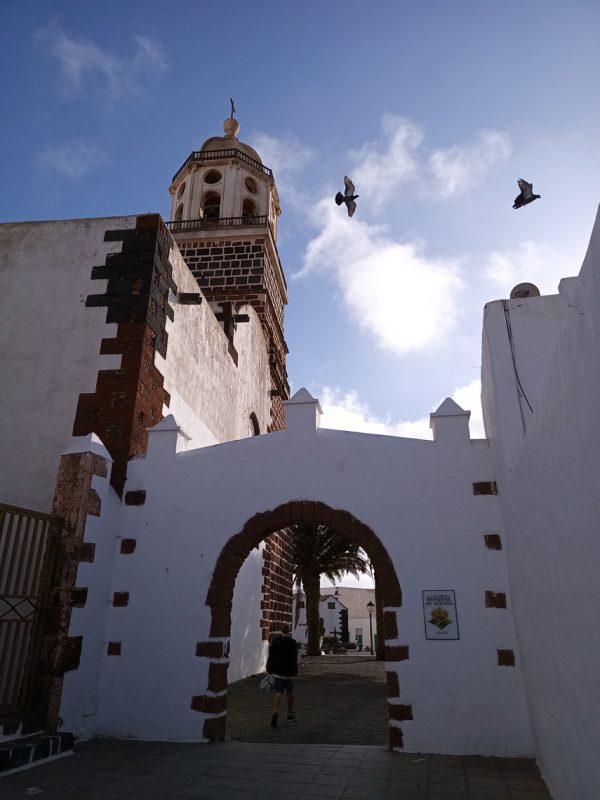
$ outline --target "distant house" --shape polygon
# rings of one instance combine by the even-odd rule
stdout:
[[[367,603],[376,601],[374,589],[355,587],[332,587],[329,593],[321,594],[319,614],[321,622],[321,634],[327,636],[337,635],[340,641],[354,643],[365,648],[370,648],[370,627]],[[306,600],[304,592],[297,592],[294,597],[293,614],[293,637],[302,644],[307,641]],[[374,612],[371,619],[374,646],[376,642],[376,618]]]

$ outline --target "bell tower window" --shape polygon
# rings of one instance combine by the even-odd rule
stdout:
[[[213,185],[217,183],[222,179],[222,175],[219,171],[215,169],[210,169],[204,176],[204,182],[208,184]]]
[[[175,221],[181,221],[183,218],[183,203],[181,203],[177,206],[175,214]]]
[[[209,192],[205,195],[202,207],[204,219],[219,219],[220,215],[220,210],[221,200],[220,195],[216,192]]]
[[[251,219],[257,215],[256,207],[253,201],[249,199],[245,199],[243,202],[242,212],[242,216],[245,221],[251,221]]]

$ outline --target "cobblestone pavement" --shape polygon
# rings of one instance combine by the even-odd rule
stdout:
[[[320,745],[286,745],[228,742],[211,745],[160,743],[108,740],[95,740],[79,746],[75,755],[0,779],[0,800],[133,800],[457,800],[550,800],[533,762],[513,759],[459,758],[390,753],[380,747]]]
[[[259,690],[260,677],[255,676],[229,685],[228,702],[227,739],[250,742],[378,745],[384,747],[388,744],[387,693],[384,662],[376,662],[372,656],[323,656],[319,658],[302,658],[299,665],[299,675],[295,682],[296,721],[287,722],[285,699],[281,703],[279,726],[276,730],[270,728],[272,694]]]

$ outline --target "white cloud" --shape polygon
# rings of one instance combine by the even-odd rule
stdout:
[[[328,198],[316,205],[315,218],[321,226],[321,232],[307,245],[303,270],[296,275],[305,275],[312,271],[326,272],[334,277],[349,315],[362,327],[373,335],[381,348],[400,355],[440,345],[457,324],[460,305],[458,298],[463,286],[459,259],[431,259],[426,256],[423,242],[400,243],[389,238],[383,228],[343,216]]]
[[[432,193],[434,197],[445,199],[470,189],[493,165],[496,161],[507,158],[511,152],[511,144],[510,139],[506,134],[496,131],[481,131],[475,143],[464,145],[457,145],[444,150],[440,149],[434,151],[430,154],[428,166],[436,182]]]
[[[377,418],[366,403],[361,401],[356,391],[343,392],[339,389],[325,386],[320,394],[319,399],[323,412],[321,423],[322,427],[350,431],[417,438],[431,439],[431,434],[428,417],[413,421],[402,421],[394,423],[388,419],[384,420]]]
[[[298,194],[298,187],[296,181],[296,176],[314,157],[313,150],[291,134],[286,134],[279,138],[263,133],[257,133],[251,137],[251,145],[259,154],[264,164],[273,170],[278,189],[281,194],[289,194],[288,200],[293,201],[294,196]]]
[[[48,147],[38,155],[38,165],[42,168],[58,172],[69,178],[78,180],[93,169],[106,165],[109,161],[105,155],[97,146],[73,139],[58,145]]]
[[[452,395],[452,399],[465,410],[470,410],[471,414],[469,422],[470,434],[472,438],[485,438],[485,434],[481,404],[481,383],[480,379],[475,379],[468,384],[457,388]]]
[[[135,94],[140,94],[143,86],[150,75],[157,74],[167,69],[167,64],[161,45],[148,37],[137,35],[133,37],[135,46],[129,56],[119,56],[84,38],[70,38],[56,21],[47,26],[36,33],[37,40],[42,43],[51,55],[58,60],[63,80],[63,87],[66,94],[100,94],[109,104]]]
[[[322,427],[342,430],[421,439],[432,439],[432,433],[429,424],[429,413],[419,419],[394,422],[389,419],[380,419],[373,413],[368,405],[361,400],[357,392],[353,391],[344,392],[337,388],[325,386],[320,393],[319,398],[323,413],[321,422]],[[468,384],[455,389],[451,396],[454,401],[464,409],[471,411],[469,425],[471,438],[485,438],[480,400],[481,388],[480,380],[476,379]],[[440,398],[432,410],[438,407],[445,398]]]
[[[542,294],[555,293],[562,277],[572,271],[569,266],[570,256],[566,256],[555,248],[550,249],[533,241],[524,241],[514,250],[500,251],[490,251],[483,265],[483,276],[502,290],[502,296],[508,297],[513,287],[518,283],[529,282],[537,286]]]
[[[384,138],[383,146],[373,143],[368,143],[349,154],[353,165],[350,176],[354,182],[362,199],[368,200],[373,208],[377,209],[392,196],[400,184],[411,178],[417,173],[418,167],[415,157],[415,152],[422,140],[423,136],[421,129],[409,119],[391,114],[385,114],[382,123]]]

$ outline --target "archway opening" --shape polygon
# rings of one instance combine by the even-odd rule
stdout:
[[[370,528],[346,511],[335,509],[317,501],[290,501],[270,511],[257,514],[247,521],[242,530],[226,543],[216,563],[206,601],[211,613],[210,641],[199,645],[199,654],[209,659],[208,682],[205,696],[193,698],[192,707],[205,713],[203,737],[211,741],[225,740],[226,736],[228,672],[229,647],[232,627],[231,611],[236,578],[248,555],[263,542],[277,534],[277,546],[284,547],[291,534],[288,528],[298,522],[313,522],[327,525],[357,544],[366,552],[374,568],[387,692],[387,730],[390,749],[402,749],[401,720],[412,719],[412,709],[399,703],[400,696],[397,663],[408,658],[408,647],[397,644],[398,635],[396,614],[402,603],[401,590],[392,561],[382,543]],[[266,646],[270,633],[277,631],[282,623],[292,624],[291,590],[291,575],[278,577],[288,581],[290,602],[286,604],[277,600],[266,608],[262,607],[261,637]],[[267,563],[272,555],[267,553]]]

